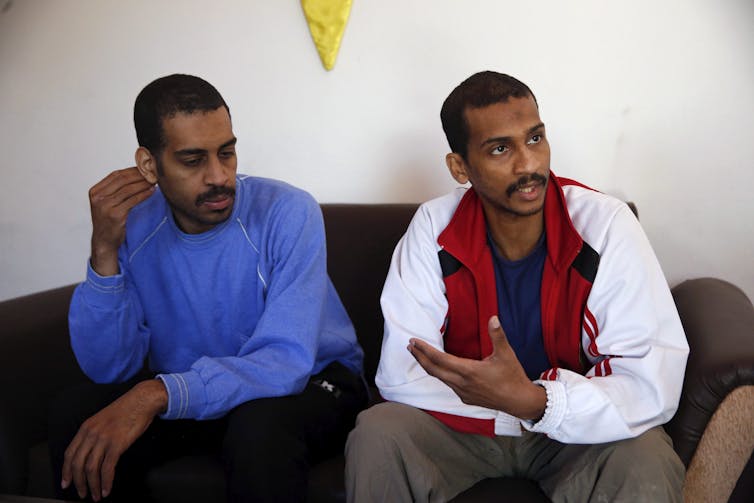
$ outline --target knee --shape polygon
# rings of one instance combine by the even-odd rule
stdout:
[[[371,407],[361,412],[356,419],[356,424],[350,435],[372,437],[372,436],[383,437],[393,437],[403,435],[407,430],[411,422],[411,418],[416,409],[406,405],[390,402],[384,402]]]
[[[273,448],[289,433],[295,434],[294,428],[290,424],[291,416],[277,407],[277,401],[283,401],[282,397],[274,399],[262,399],[251,401],[241,405],[229,413],[224,442],[225,449],[233,451],[240,450]]]
[[[391,402],[385,402],[366,409],[358,415],[354,429],[350,432],[346,445],[346,456],[360,459],[375,458],[388,452],[398,452],[398,446],[410,444],[412,440],[414,426],[420,424],[415,415],[425,413],[409,406]]]
[[[620,463],[623,466],[634,466],[638,471],[649,472],[683,469],[683,465],[672,447],[672,442],[662,427],[655,427],[637,437],[617,442],[614,448],[610,453],[610,463]]]
[[[685,468],[672,446],[672,442],[662,427],[656,427],[635,438],[617,442],[615,448],[610,452],[606,463],[614,468],[613,473],[623,473],[624,483],[629,482],[633,487],[641,488],[648,494],[657,493],[655,501],[666,501],[665,497],[659,497],[659,494],[680,495],[685,475]],[[653,501],[652,497],[645,501]]]

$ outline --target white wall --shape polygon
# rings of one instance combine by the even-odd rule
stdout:
[[[527,82],[537,94],[551,141],[553,171],[637,202],[645,227],[671,285],[689,277],[718,276],[738,284],[754,299],[754,199],[750,195],[754,182],[754,6],[751,0],[516,1],[492,0],[355,0],[336,67],[329,74],[321,66],[297,0],[172,1],[14,0],[0,17],[0,300],[82,280],[90,235],[87,189],[111,170],[131,165],[136,144],[131,118],[133,100],[140,89],[153,78],[177,71],[206,77],[223,93],[232,110],[242,172],[280,178],[307,189],[322,202],[379,202],[422,201],[453,187],[443,161],[447,149],[438,118],[441,102],[454,86],[476,70],[493,69],[510,73]]]

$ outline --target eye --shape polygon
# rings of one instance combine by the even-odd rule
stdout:
[[[234,157],[236,154],[235,150],[229,150],[225,151],[221,151],[220,153],[220,157],[227,159]]]
[[[542,139],[542,135],[540,134],[535,134],[529,139],[528,144],[535,144],[539,143]]]
[[[494,155],[500,155],[508,151],[510,149],[505,145],[498,145],[492,150],[491,154]]]
[[[201,163],[202,159],[201,157],[193,157],[191,158],[186,158],[182,159],[182,164],[183,164],[188,167],[195,167],[199,165]]]

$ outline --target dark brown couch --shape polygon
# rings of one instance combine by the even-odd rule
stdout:
[[[666,428],[674,440],[676,450],[689,469],[685,490],[686,501],[754,501],[754,465],[750,459],[753,419],[751,412],[754,401],[754,307],[744,294],[733,285],[711,278],[686,281],[672,290],[691,346],[691,351],[680,408]],[[67,312],[73,285],[0,302],[0,493],[52,496],[53,478],[48,465],[46,421],[48,403],[58,391],[84,378],[68,345]],[[416,205],[346,205],[326,204],[322,206],[327,230],[329,272],[356,328],[366,355],[365,373],[372,384],[380,352],[382,325],[379,297],[393,249],[416,209]],[[220,466],[208,458],[181,458],[151,472],[150,485],[158,502],[223,501],[224,482]],[[507,501],[548,501],[534,483],[512,479],[486,479],[456,498],[455,502],[498,501],[503,494]],[[344,501],[343,461],[341,456],[313,466],[310,484],[310,501],[320,502]]]

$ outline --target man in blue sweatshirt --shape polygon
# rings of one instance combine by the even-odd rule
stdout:
[[[51,415],[52,452],[63,496],[91,497],[95,502],[111,494],[128,498],[144,496],[143,476],[152,465],[190,452],[217,452],[224,462],[229,501],[297,501],[305,498],[308,465],[341,446],[367,396],[360,375],[363,356],[351,323],[326,272],[325,236],[320,207],[308,193],[278,181],[237,175],[236,141],[227,104],[211,84],[191,75],[170,75],[146,85],[135,101],[134,118],[139,146],[135,153],[136,167],[113,172],[89,190],[93,228],[87,277],[73,295],[69,316],[71,343],[81,368],[96,383],[68,391]]]

